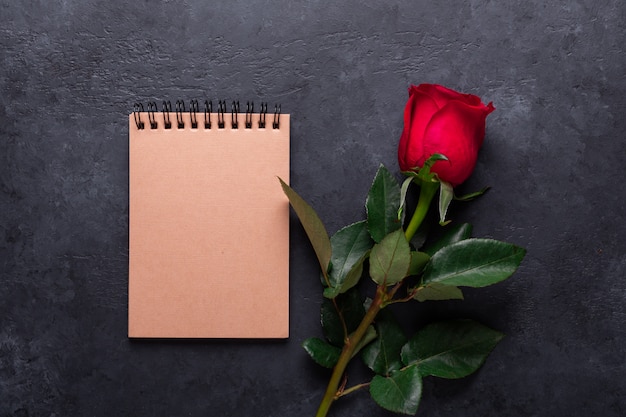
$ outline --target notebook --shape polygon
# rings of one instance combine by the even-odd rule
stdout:
[[[229,112],[225,102],[219,102],[215,113],[209,101],[204,103],[204,111],[199,110],[198,102],[194,100],[187,112],[183,101],[178,101],[173,112],[169,102],[164,102],[161,111],[151,102],[145,112],[142,105],[137,105],[129,117],[129,243],[128,336],[132,338],[287,338],[289,330],[289,206],[278,179],[289,180],[290,117],[276,109],[268,114],[265,102],[257,113],[250,102],[244,112],[240,112],[238,103],[233,103]]]

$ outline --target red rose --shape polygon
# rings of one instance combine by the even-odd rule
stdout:
[[[430,156],[437,153],[447,157],[449,161],[438,161],[431,167],[431,172],[437,173],[439,179],[455,186],[460,184],[468,178],[473,170],[477,159],[478,151],[482,144],[485,133],[485,118],[495,109],[491,102],[487,105],[483,104],[480,98],[474,95],[462,94],[439,85],[430,84],[409,87],[409,96],[404,115],[404,129],[399,143],[398,156],[400,168],[405,172],[421,167]]]

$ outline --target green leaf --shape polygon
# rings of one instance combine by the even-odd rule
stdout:
[[[404,220],[405,209],[406,203],[406,195],[408,191],[409,185],[413,182],[414,178],[410,177],[405,179],[401,186],[400,199],[400,206],[397,217],[398,221],[402,224]]]
[[[488,355],[502,338],[503,334],[471,320],[453,320],[428,325],[417,333],[402,349],[402,359],[404,364],[417,366],[422,376],[430,375],[450,379],[462,378],[474,372],[482,366]]]
[[[411,239],[410,243],[413,248],[420,248],[424,245],[427,240],[429,233],[431,233],[431,229],[432,223],[425,220],[419,227]]]
[[[368,251],[352,268],[348,273],[342,286],[340,290],[342,294],[343,293],[348,290],[355,286],[359,281],[362,275],[364,267],[364,262],[370,252]]]
[[[461,196],[454,196],[454,200],[463,201],[470,201],[481,196],[487,191],[491,188],[487,186],[480,190],[476,192],[469,193]]]
[[[388,170],[382,165],[380,165],[368,194],[366,201],[367,221],[368,228],[372,237],[376,242],[380,242],[387,234],[400,228],[401,224],[398,218],[398,212],[400,208],[401,200],[401,190],[396,180]]]
[[[377,333],[373,325],[368,326],[364,335],[362,339],[358,342],[352,355],[352,358],[358,354],[361,350],[377,338]]]
[[[331,243],[324,225],[313,208],[288,185],[280,178],[279,179],[284,192],[288,198],[290,203],[297,215],[312,245],[318,259],[324,278],[328,281],[327,273],[329,266],[331,255]]]
[[[370,386],[370,394],[377,404],[386,409],[393,412],[414,415],[418,409],[422,391],[422,380],[417,366],[411,366],[404,369],[393,372],[390,377],[385,377],[377,375],[372,379]]]
[[[440,192],[439,203],[440,225],[444,225],[448,223],[445,219],[447,212],[449,206],[454,196],[454,191],[452,185],[449,183],[444,181],[440,181]]]
[[[391,312],[387,310],[381,310],[377,316],[375,326],[378,337],[364,349],[361,356],[365,364],[376,373],[382,375],[387,375],[392,371],[396,370],[402,367],[400,352],[407,339],[401,327]]]
[[[428,242],[421,250],[431,256],[439,250],[444,247],[463,240],[470,238],[472,231],[472,225],[468,223],[449,225],[442,228],[444,231],[443,235],[433,242]]]
[[[489,239],[467,239],[442,248],[436,252],[432,257],[424,272],[423,283],[441,283],[446,285],[476,287],[482,287],[494,284],[503,280],[512,275],[520,264],[526,252],[523,248],[507,243]]]
[[[333,368],[339,359],[341,353],[341,349],[335,346],[333,346],[318,338],[313,337],[305,340],[302,345],[305,350],[316,363],[327,368]]]
[[[446,285],[438,283],[432,283],[418,287],[414,299],[421,302],[429,300],[440,300],[463,299],[462,291],[458,287]]]
[[[358,290],[353,288],[345,293],[338,296],[334,300],[324,299],[321,308],[321,323],[324,334],[330,343],[336,346],[342,347],[346,336],[353,332],[359,325],[365,314],[365,310],[361,296]],[[344,331],[344,326],[341,319],[342,316],[345,323],[347,334]]]
[[[429,255],[423,252],[415,251],[411,251],[411,261],[409,269],[407,275],[412,276],[419,275],[424,269],[430,259]]]
[[[358,283],[362,272],[364,259],[374,244],[368,232],[366,221],[361,221],[345,227],[334,234],[330,239],[332,250],[331,263],[332,267],[329,273],[329,279],[330,287],[324,291],[324,295],[329,298],[333,298],[338,294],[346,291]]]
[[[407,276],[408,271],[411,261],[411,254],[409,245],[405,237],[402,229],[399,229],[389,234],[373,247],[370,254],[370,276],[377,284],[384,285],[392,285],[398,282]]]
[[[324,297],[329,298],[334,298],[338,295],[343,293],[354,287],[359,281],[362,275],[364,267],[364,262],[367,257],[367,253],[353,267],[348,273],[340,287],[328,287],[324,289],[323,293]]]

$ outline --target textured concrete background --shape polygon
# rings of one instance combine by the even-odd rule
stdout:
[[[466,292],[466,300],[398,309],[408,331],[435,317],[473,317],[508,334],[479,373],[461,381],[427,380],[419,416],[623,416],[626,412],[626,241],[625,183],[626,79],[625,75],[626,5],[622,0],[490,1],[305,1],[135,1],[55,0],[0,2],[0,416],[313,416],[329,374],[312,363],[299,345],[306,337],[320,335],[318,312],[321,296],[315,259],[298,222],[293,222],[291,262],[291,339],[279,342],[249,341],[129,341],[127,337],[128,185],[127,116],[135,101],[190,99],[249,99],[279,102],[292,117],[292,185],[318,209],[330,232],[363,217],[362,203],[379,162],[397,172],[396,151],[409,84],[434,81],[481,97],[498,108],[488,119],[487,138],[475,172],[463,189],[468,192],[489,184],[493,189],[476,203],[454,206],[453,219],[473,222],[475,235],[506,240],[528,248],[528,255],[515,278],[491,288]],[[335,416],[388,416],[363,392],[344,398],[333,411]]]

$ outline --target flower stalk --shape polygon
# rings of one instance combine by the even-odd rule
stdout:
[[[431,203],[440,185],[439,181],[426,181],[422,180],[420,183],[420,194],[417,206],[409,223],[405,231],[405,236],[409,243],[423,221],[429,209]]]
[[[381,309],[392,302],[392,299],[402,282],[398,282],[389,292],[384,285],[377,286],[376,294],[369,308],[361,322],[355,331],[347,337],[340,356],[334,368],[326,390],[315,417],[326,417],[333,402],[342,395],[341,389],[339,387],[346,369],[350,361],[355,354],[355,350],[365,335],[368,328],[374,321]],[[411,219],[405,231],[405,237],[409,242],[425,218],[431,203],[439,187],[439,182],[431,181],[421,181],[421,188],[418,203]]]
[[[338,361],[334,368],[326,390],[315,417],[326,417],[332,404],[340,396],[339,387],[340,383],[346,368],[354,354],[357,347],[366,333],[367,329],[373,322],[379,311],[384,307],[386,299],[388,296],[386,290],[382,285],[377,287],[376,295],[371,304],[363,319],[355,331],[347,338]]]

